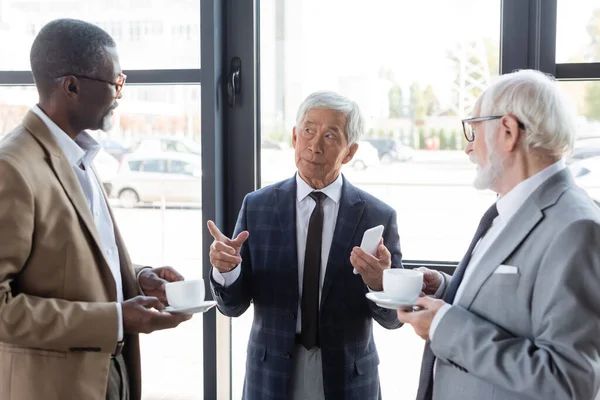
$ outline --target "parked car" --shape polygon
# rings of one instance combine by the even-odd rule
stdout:
[[[594,137],[585,138],[576,140],[574,147],[572,152],[566,160],[567,164],[570,164],[593,157],[600,156],[600,138]]]
[[[115,178],[110,182],[112,186],[111,197],[118,199],[122,207],[131,208],[147,203],[163,202],[170,203],[183,203],[197,206],[201,204],[202,175],[201,170],[201,158],[194,154],[190,154],[174,152],[136,152],[125,155],[122,159],[120,166]]]
[[[195,154],[199,156],[201,155],[201,149],[200,144],[192,140],[175,138],[160,138],[155,138],[143,139],[137,143],[134,151],[139,152],[174,152]]]
[[[104,149],[100,149],[94,160],[94,166],[98,175],[98,177],[104,188],[107,194],[110,195],[112,188],[112,182],[115,178],[117,174],[119,167],[119,162]]]
[[[572,163],[594,157],[600,156],[600,146],[594,146],[592,147],[578,147],[574,148],[571,155],[567,159],[567,164],[572,164]]]
[[[375,166],[381,163],[380,162],[377,150],[372,144],[366,141],[359,141],[358,144],[359,146],[357,151],[352,160],[349,164],[353,169],[360,171],[365,170],[366,168]]]
[[[268,150],[283,150],[289,148],[289,146],[288,146],[282,142],[279,142],[268,139],[263,138],[261,141],[261,151]]]
[[[132,149],[128,146],[126,146],[120,142],[116,140],[112,139],[102,139],[98,141],[99,143],[106,152],[112,156],[117,160],[120,160],[125,154],[130,153]]]
[[[414,155],[414,150],[411,148],[403,144],[400,140],[388,138],[370,138],[365,140],[374,146],[377,150],[380,161],[384,164],[389,164],[396,161],[404,162],[412,159]]]
[[[293,175],[296,170],[294,155],[294,149],[286,142],[273,141],[268,139],[261,139],[260,159],[261,163],[261,182],[274,182],[285,179],[287,177]]]
[[[589,157],[585,159],[572,162],[568,167],[577,184],[585,190],[594,200],[600,200],[600,156],[596,156],[592,157]]]

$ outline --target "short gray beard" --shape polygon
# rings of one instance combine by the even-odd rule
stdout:
[[[477,165],[477,175],[473,183],[474,187],[479,190],[491,189],[493,185],[502,172],[503,168],[501,159],[491,146],[488,146],[488,154],[485,167],[482,167],[478,164],[474,153],[470,153],[469,157],[471,162]]]
[[[109,132],[112,129],[113,125],[111,117],[112,117],[111,112],[112,111],[111,109],[103,118],[101,124],[100,129],[105,132]]]

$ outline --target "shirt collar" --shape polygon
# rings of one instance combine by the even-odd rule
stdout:
[[[530,195],[548,179],[555,174],[567,167],[563,159],[553,164],[527,179],[521,182],[505,195],[499,198],[496,203],[499,215],[502,219],[508,221],[512,217],[525,202]]]
[[[341,197],[343,182],[342,174],[340,173],[335,181],[323,189],[317,190],[322,192],[327,195],[327,197],[334,201],[336,203],[338,203]],[[297,201],[300,202],[304,200],[311,192],[316,191],[301,178],[299,173],[296,173],[297,193]]]
[[[55,123],[44,113],[37,104],[31,109],[46,125],[54,137],[69,163],[73,166],[83,165],[85,168],[89,168],[101,148],[100,144],[87,132],[83,131],[73,140]]]

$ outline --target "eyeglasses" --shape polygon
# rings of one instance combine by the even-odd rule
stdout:
[[[83,75],[69,74],[63,76],[63,77],[70,76],[91,80],[99,82],[107,83],[111,85],[115,86],[116,92],[116,98],[119,99],[125,83],[127,76],[121,72],[118,77],[116,82]]]
[[[480,117],[477,117],[465,119],[462,120],[463,131],[466,141],[470,142],[474,141],[475,137],[475,131],[472,125],[473,123],[478,122],[493,120],[502,118],[505,116],[484,116]],[[517,120],[520,129],[525,129],[525,125],[520,121]]]

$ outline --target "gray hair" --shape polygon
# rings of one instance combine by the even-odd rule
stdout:
[[[46,24],[40,31],[34,40],[31,48],[30,57],[31,68],[36,85],[41,94],[48,94],[56,79],[63,76],[71,75],[94,76],[99,68],[105,65],[108,57],[105,47],[115,47],[116,43],[109,34],[97,26],[83,21],[72,19],[57,19]]]
[[[482,94],[480,116],[512,115],[525,125],[523,142],[527,150],[541,149],[553,156],[562,156],[573,147],[576,131],[575,111],[572,104],[563,92],[559,90],[553,77],[536,70],[522,70],[503,75]]]
[[[298,129],[303,121],[308,111],[312,109],[326,109],[344,113],[346,118],[344,130],[349,144],[349,146],[359,141],[365,129],[365,124],[364,119],[357,104],[353,101],[337,93],[329,91],[319,91],[311,94],[303,101],[299,107],[296,120],[296,128]]]

